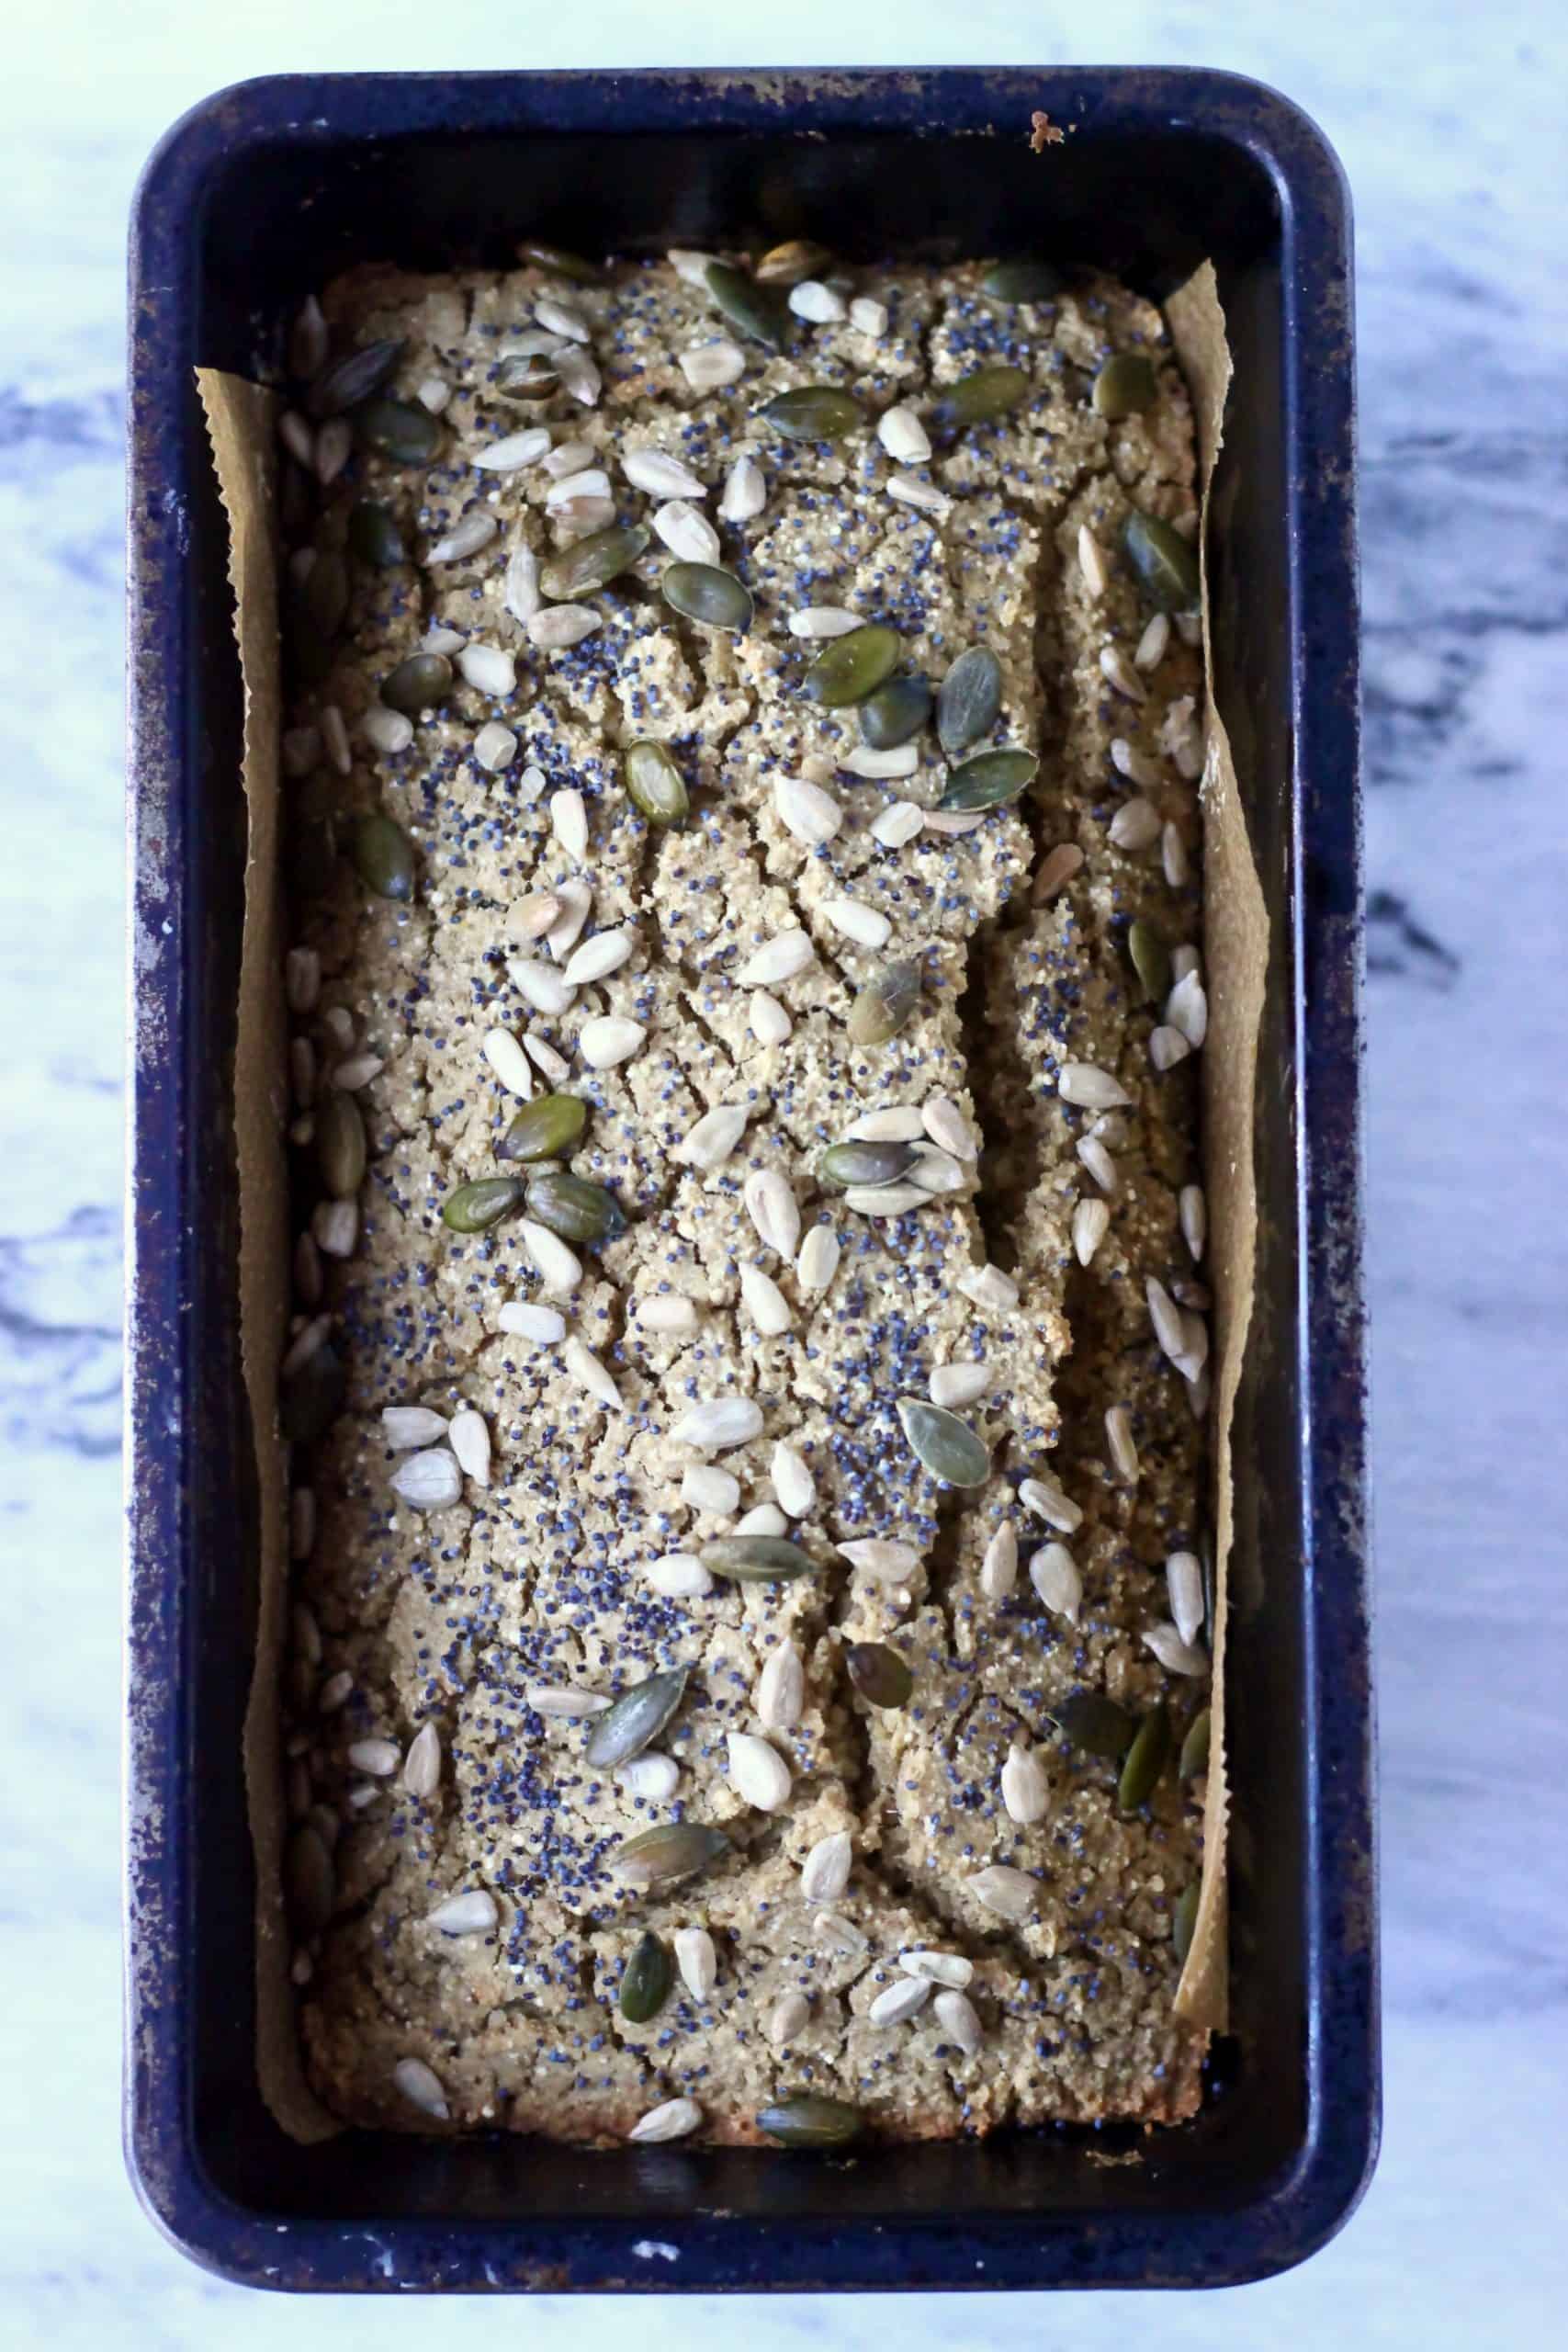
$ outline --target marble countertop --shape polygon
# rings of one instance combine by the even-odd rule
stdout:
[[[0,163],[13,230],[0,258],[6,329],[0,366],[0,788],[7,852],[0,863],[0,1369],[3,1651],[12,1668],[0,1732],[7,1882],[0,1913],[0,2024],[14,2117],[0,2159],[0,2296],[17,2343],[73,2352],[327,2345],[477,2344],[505,2322],[493,2308],[278,2301],[214,2282],[166,2249],[136,2209],[118,2160],[118,1242],[121,1130],[121,394],[124,228],[134,173],[166,122],[211,88],[258,72],[378,66],[1070,60],[1221,64],[1275,83],[1324,125],[1347,166],[1358,209],[1371,908],[1369,1128],[1387,1996],[1387,2125],[1382,2165],[1359,2213],[1329,2250],[1288,2278],[1216,2298],[1167,2298],[1136,2315],[1166,2346],[1419,2348],[1528,2340],[1568,2294],[1560,2155],[1568,2027],[1567,1540],[1551,1464],[1562,1440],[1568,1123],[1557,1108],[1562,982],[1545,955],[1564,922],[1568,820],[1559,754],[1568,714],[1568,486],[1561,183],[1568,22],[1543,0],[1461,0],[1442,17],[1408,0],[1275,11],[1243,5],[1067,7],[974,0],[962,15],[906,0],[896,35],[805,0],[790,22],[738,35],[730,11],[604,5],[573,39],[468,0],[421,12],[386,2],[128,11],[104,0],[64,0],[12,28],[0,104]],[[923,2346],[987,2345],[1001,2329],[1042,2327],[1071,2352],[1121,2345],[1134,2318],[1122,2296],[1000,2302],[985,2295],[904,2303],[897,2324]],[[746,2312],[756,2352],[815,2336],[840,2352],[879,2342],[891,2314],[874,2301],[780,2299]],[[642,2352],[715,2340],[719,2307],[663,2301],[638,2309]],[[612,2305],[546,2301],[528,2318],[557,2345],[607,2342]]]

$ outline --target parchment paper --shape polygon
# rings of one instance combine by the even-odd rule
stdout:
[[[288,1324],[290,1240],[287,1228],[285,1036],[277,887],[281,714],[273,476],[275,396],[236,377],[197,371],[231,537],[230,571],[245,697],[243,779],[249,827],[235,1090],[240,1199],[242,1357],[255,1439],[261,1520],[261,1584],[256,1665],[244,1728],[244,1761],[258,1883],[256,1938],[259,2078],[264,2096],[282,2126],[299,2140],[318,2140],[341,2128],[310,2091],[303,2074],[281,1890],[283,1806],[277,1697],[288,1603],[287,1467],[276,1412],[277,1377]],[[1210,1223],[1208,1275],[1216,1298],[1212,1466],[1216,1589],[1212,1735],[1201,1892],[1194,1940],[1175,1996],[1178,2014],[1196,2025],[1223,2030],[1227,2014],[1224,1854],[1229,1807],[1223,1724],[1227,1568],[1233,1535],[1232,1419],[1252,1306],[1257,1210],[1253,1154],[1253,1095],[1267,958],[1267,921],[1231,754],[1210,685],[1206,686],[1206,761],[1201,790],[1205,847],[1205,962],[1210,1012],[1203,1057],[1204,1158]],[[1218,449],[1231,366],[1213,271],[1206,262],[1164,307],[1194,401],[1203,509]],[[1206,582],[1201,606],[1206,680],[1213,669]]]

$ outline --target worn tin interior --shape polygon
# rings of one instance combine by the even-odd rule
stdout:
[[[140,196],[133,239],[132,650],[137,1098],[133,1190],[130,2155],[148,2206],[197,2257],[259,2283],[322,2287],[745,2287],[1210,2283],[1258,2275],[1297,2258],[1337,2226],[1371,2167],[1377,2105],[1364,1572],[1356,1125],[1359,867],[1348,229],[1335,163],[1312,126],[1273,95],[1223,74],[1107,73],[903,75],[358,77],[254,84],[199,108],[158,152]],[[239,1760],[255,1602],[254,1477],[238,1358],[231,1076],[242,903],[241,703],[219,512],[190,369],[265,373],[301,295],[356,260],[504,264],[525,231],[592,252],[807,234],[854,258],[1034,250],[1112,269],[1157,299],[1205,255],[1215,262],[1236,366],[1211,547],[1218,688],[1248,808],[1275,942],[1259,1077],[1260,1305],[1238,1421],[1239,1508],[1230,1654],[1234,2027],[1198,2120],[1108,2165],[1118,2134],[1041,2132],[884,2151],[852,2166],[751,2151],[577,2152],[500,2135],[461,2143],[355,2132],[305,2149],[282,2135],[256,2091],[252,1962],[254,1879]],[[1025,140],[1033,107],[1075,129],[1043,158]]]

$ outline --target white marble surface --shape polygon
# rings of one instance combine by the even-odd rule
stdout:
[[[121,1163],[120,454],[123,231],[133,175],[157,133],[185,106],[223,83],[265,70],[400,66],[1052,60],[1224,64],[1276,84],[1325,126],[1344,159],[1359,206],[1371,925],[1370,1142],[1374,1316],[1389,2123],[1382,2170],[1359,2217],[1304,2270],[1218,2299],[786,2301],[751,2307],[744,2324],[758,2352],[819,2335],[836,2352],[874,2346],[892,2322],[923,2346],[989,2345],[1005,2327],[1048,2334],[1070,2352],[1120,2345],[1139,2327],[1170,2346],[1286,2341],[1319,2352],[1544,2341],[1566,2295],[1562,2075],[1568,2058],[1568,1545],[1551,1463],[1562,1458],[1568,1126],[1561,1110],[1568,720],[1568,314],[1562,301],[1561,126],[1568,98],[1568,27],[1559,5],[1317,0],[1311,8],[909,0],[897,13],[797,4],[792,21],[670,0],[549,24],[475,3],[63,0],[13,20],[0,84],[0,2322],[6,2342],[97,2352],[490,2341],[505,2318],[480,2305],[284,2304],[217,2284],[162,2245],[133,2204],[118,2162],[117,1236]],[[716,2303],[643,2305],[642,2352],[716,2341]],[[553,2343],[597,2346],[616,2315],[609,2305],[548,2302],[528,2315]]]

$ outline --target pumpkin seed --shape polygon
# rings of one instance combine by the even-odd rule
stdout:
[[[847,2102],[820,2094],[805,2092],[787,2095],[760,2110],[755,2118],[759,2128],[770,2138],[786,2146],[804,2148],[831,2148],[845,2145],[857,2138],[864,2126],[861,2111]]]
[[[1030,379],[1021,369],[1003,364],[984,367],[948,388],[928,413],[926,422],[932,439],[952,440],[974,425],[993,422],[1020,406],[1031,390]]]
[[[913,1675],[906,1660],[888,1645],[877,1643],[855,1643],[845,1650],[845,1668],[854,1690],[872,1706],[884,1711],[899,1711],[908,1704],[914,1688]]]
[[[1094,379],[1091,397],[1095,412],[1108,420],[1117,421],[1149,408],[1157,397],[1157,381],[1155,369],[1148,358],[1136,353],[1117,354],[1104,363]]]
[[[1164,1704],[1158,1704],[1141,1723],[1123,1760],[1118,1789],[1118,1804],[1122,1813],[1134,1813],[1148,1801],[1168,1759],[1171,1743],[1169,1719]]]
[[[632,565],[650,544],[651,533],[646,526],[614,525],[593,533],[553,556],[540,567],[538,585],[546,597],[566,603],[604,584]]]
[[[1200,1883],[1194,1882],[1186,1888],[1176,1905],[1173,1917],[1172,1943],[1174,1953],[1179,1962],[1184,1965],[1190,1951],[1196,1926],[1201,1890]]]
[[[807,279],[819,277],[834,259],[829,249],[810,241],[795,239],[784,242],[764,253],[755,265],[754,277],[761,284],[791,288]]]
[[[568,250],[542,241],[526,241],[518,247],[519,258],[579,284],[597,284],[602,274],[597,265]]]
[[[1017,258],[995,263],[982,280],[982,291],[995,300],[1010,304],[1055,302],[1063,289],[1060,274],[1050,263],[1038,259]]]
[[[559,388],[559,372],[542,354],[512,354],[498,364],[491,388],[498,397],[520,403],[531,403],[547,399]]]
[[[842,437],[864,423],[864,413],[852,393],[829,385],[802,386],[775,395],[757,413],[786,439],[804,441],[831,441]]]
[[[682,616],[704,626],[739,632],[750,628],[754,602],[743,583],[732,573],[716,566],[682,560],[665,567],[660,586],[665,602]]]
[[[523,1203],[526,1188],[523,1178],[508,1176],[477,1180],[460,1186],[448,1196],[441,1211],[443,1222],[452,1230],[469,1234],[482,1232]]]
[[[859,705],[860,728],[863,742],[878,750],[896,748],[915,736],[930,718],[933,702],[930,686],[922,677],[899,675],[890,679]]]
[[[586,1126],[587,1104],[578,1097],[548,1093],[525,1103],[514,1116],[496,1150],[496,1157],[508,1160],[529,1161],[563,1157],[576,1145]]]
[[[359,500],[351,510],[347,526],[347,545],[354,557],[375,568],[389,568],[407,561],[406,548],[391,508],[380,501]]]
[[[530,1217],[567,1241],[592,1245],[613,1239],[625,1230],[626,1220],[619,1203],[604,1186],[558,1170],[530,1180],[525,1199]]]
[[[1207,1771],[1210,1756],[1212,1718],[1210,1710],[1204,1709],[1194,1719],[1184,1738],[1179,1758],[1179,1778],[1184,1782],[1199,1777]]]
[[[367,1142],[362,1114],[353,1094],[336,1087],[327,1089],[316,1109],[314,1138],[316,1159],[324,1188],[333,1198],[344,1199],[355,1194],[364,1177],[367,1162]]]
[[[935,807],[942,812],[984,810],[1010,804],[1018,798],[1037,773],[1038,761],[1032,754],[1005,749],[979,753],[951,772],[949,781]]]
[[[337,1416],[346,1395],[348,1372],[329,1340],[322,1340],[282,1383],[280,1400],[280,1419],[283,1436],[292,1443],[310,1443],[321,1437]]]
[[[670,1884],[708,1868],[730,1849],[730,1842],[722,1831],[704,1824],[683,1822],[658,1825],[626,1840],[608,1860],[610,1873],[642,1892]]]
[[[681,826],[690,810],[686,786],[675,759],[664,743],[643,738],[629,746],[625,756],[624,770],[628,797],[650,823],[661,826]]]
[[[305,582],[302,602],[307,616],[326,639],[337,636],[346,613],[349,595],[349,575],[344,558],[334,550],[324,550],[319,553]]]
[[[689,1669],[684,1667],[653,1675],[629,1688],[609,1709],[594,1720],[583,1754],[589,1765],[608,1770],[636,1757],[653,1741],[673,1716],[683,1694]]]
[[[658,1936],[648,1930],[640,1938],[626,1964],[617,1999],[621,2016],[630,2023],[647,2023],[656,2017],[669,1996],[673,1971],[668,1949]]]
[[[922,1398],[904,1397],[897,1400],[897,1412],[908,1443],[924,1467],[935,1477],[955,1487],[967,1487],[982,1485],[989,1471],[989,1452],[971,1427],[956,1415]]]
[[[1199,561],[1196,548],[1163,519],[1134,509],[1122,525],[1122,547],[1149,600],[1160,610],[1181,611],[1196,606],[1200,594]]]
[[[904,1027],[914,1012],[920,994],[920,967],[909,962],[886,967],[857,994],[846,1024],[852,1042],[863,1046],[880,1046],[888,1042]]]
[[[415,864],[412,847],[401,827],[394,820],[381,813],[370,813],[356,820],[351,839],[351,854],[355,867],[365,886],[379,896],[400,902],[409,902],[414,895]]]
[[[902,650],[897,632],[882,624],[859,626],[829,642],[809,665],[803,680],[804,692],[818,704],[833,709],[863,702],[890,677]]]
[[[429,708],[437,707],[449,698],[456,682],[452,664],[445,654],[423,652],[406,657],[380,684],[380,699],[385,707],[415,718]]]
[[[739,330],[775,352],[785,351],[794,337],[795,322],[783,294],[771,286],[757,281],[731,265],[715,261],[705,270],[705,288],[718,309]]]
[[[1172,967],[1169,950],[1156,929],[1143,918],[1137,918],[1129,926],[1127,940],[1129,956],[1147,1000],[1163,1003],[1172,986]]]
[[[787,1538],[757,1534],[720,1538],[704,1547],[698,1555],[702,1566],[713,1573],[739,1582],[765,1582],[789,1580],[810,1572],[815,1565],[807,1554]]]
[[[403,345],[400,340],[383,340],[367,345],[329,363],[315,379],[307,392],[305,404],[310,416],[320,421],[341,414],[372,397],[390,377],[402,355]]]
[[[1100,1692],[1084,1691],[1071,1694],[1047,1711],[1063,1736],[1087,1754],[1120,1762],[1134,1741],[1137,1726],[1132,1713]]]
[[[290,1923],[297,1937],[305,1940],[323,1931],[331,1919],[335,1894],[335,1871],[332,1855],[317,1829],[307,1821],[295,1827],[288,1839],[284,1859],[284,1889]]]
[[[355,413],[355,432],[363,446],[393,463],[408,465],[428,465],[436,458],[445,435],[438,419],[422,405],[381,398],[368,401]]]
[[[833,1146],[822,1154],[818,1169],[823,1182],[840,1189],[864,1185],[880,1185],[897,1182],[912,1165],[917,1156],[913,1146],[906,1142],[849,1141]]]
[[[940,744],[950,761],[988,735],[999,713],[1002,695],[1002,676],[998,662],[988,648],[976,645],[961,655],[945,675],[938,696],[937,723]]]

